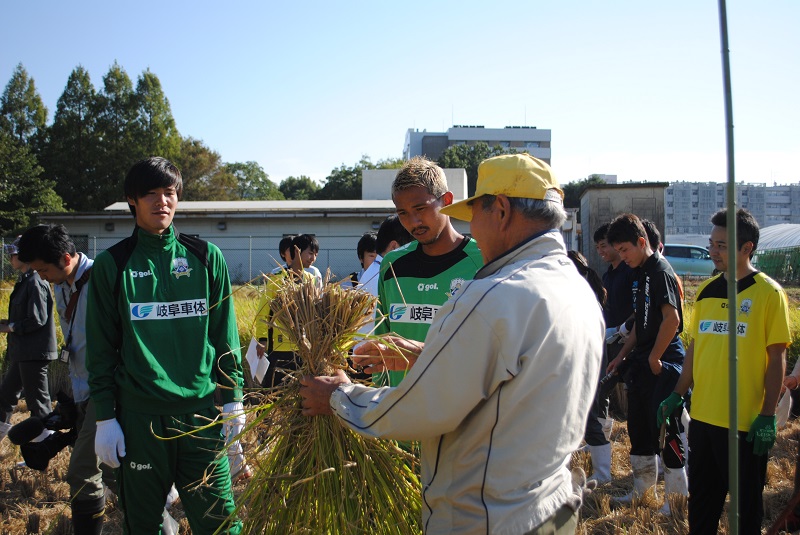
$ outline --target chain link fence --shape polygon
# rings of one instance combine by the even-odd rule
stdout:
[[[210,241],[219,247],[227,262],[232,284],[244,284],[260,277],[261,273],[268,272],[283,263],[279,256],[278,245],[284,235],[268,236],[215,236],[210,238],[202,235],[198,237]],[[317,236],[321,248],[314,265],[325,275],[329,269],[333,280],[343,279],[351,273],[360,269],[356,248],[359,237],[347,236]],[[110,238],[80,235],[72,236],[78,251],[86,253],[90,258],[95,258],[98,253],[110,247],[119,241],[118,237]],[[5,254],[0,262],[0,279],[10,279],[13,275],[13,270]],[[9,240],[1,240],[4,245]]]

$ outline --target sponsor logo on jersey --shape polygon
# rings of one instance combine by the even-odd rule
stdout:
[[[420,292],[426,292],[434,290],[438,290],[438,284],[436,283],[430,283],[428,284],[424,283],[419,283],[417,289]]]
[[[728,321],[704,320],[699,321],[699,333],[704,334],[713,334],[728,335]],[[743,322],[739,322],[736,327],[737,335],[742,337],[746,336],[747,326],[748,324]]]
[[[391,304],[389,308],[389,320],[393,322],[406,323],[416,323],[431,324],[434,317],[440,306],[432,305],[408,304]]]
[[[184,276],[190,276],[190,273],[193,269],[189,267],[187,259],[184,257],[177,257],[173,259],[173,268],[171,272],[177,278]]]
[[[145,464],[137,463],[131,461],[129,465],[132,470],[140,471],[147,470],[152,470],[152,467],[150,463]]]
[[[139,271],[131,269],[129,272],[132,278],[141,278],[154,276],[151,270],[143,271]]]
[[[130,320],[160,320],[191,317],[206,316],[208,313],[207,302],[205,298],[191,300],[168,302],[130,303]]]

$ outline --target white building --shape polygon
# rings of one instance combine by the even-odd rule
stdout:
[[[716,212],[726,206],[727,183],[700,183],[674,182],[666,189],[665,208],[666,234],[671,235],[679,235],[694,234],[707,236],[711,230],[710,218]],[[767,186],[767,184],[737,184],[735,199],[737,207],[745,208],[752,213],[762,228],[783,223],[800,223],[800,184]]]
[[[436,161],[448,147],[456,145],[473,145],[479,142],[486,142],[490,147],[499,146],[505,149],[515,149],[519,152],[526,152],[550,164],[551,156],[551,130],[525,126],[508,126],[504,128],[486,128],[482,126],[468,126],[456,125],[443,132],[429,132],[425,130],[411,129],[407,130],[403,153],[403,159],[409,159],[415,156],[424,156]]]

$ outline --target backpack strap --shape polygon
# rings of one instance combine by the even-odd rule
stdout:
[[[115,262],[117,270],[113,291],[113,295],[118,298],[120,291],[121,282],[123,270],[137,243],[138,239],[138,231],[139,227],[135,226],[134,230],[131,236],[117,243],[108,249],[108,250]]]

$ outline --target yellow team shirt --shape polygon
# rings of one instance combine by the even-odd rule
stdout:
[[[746,432],[761,410],[765,392],[764,381],[767,364],[767,346],[781,343],[790,344],[788,301],[784,290],[769,277],[759,271],[739,280],[737,291],[738,403],[738,429]],[[691,417],[711,425],[729,428],[728,335],[727,282],[721,274],[704,282],[698,289],[689,332],[694,341],[693,368],[694,383],[691,406]]]
[[[289,352],[297,351],[296,345],[292,344],[288,336],[283,333],[280,329],[271,327],[269,324],[272,320],[271,315],[270,304],[275,296],[279,287],[283,280],[290,272],[287,270],[283,270],[278,273],[269,275],[266,280],[265,289],[260,298],[255,323],[255,335],[258,340],[267,340],[266,354],[276,351]],[[303,270],[303,277],[308,280],[315,278],[309,273]]]

